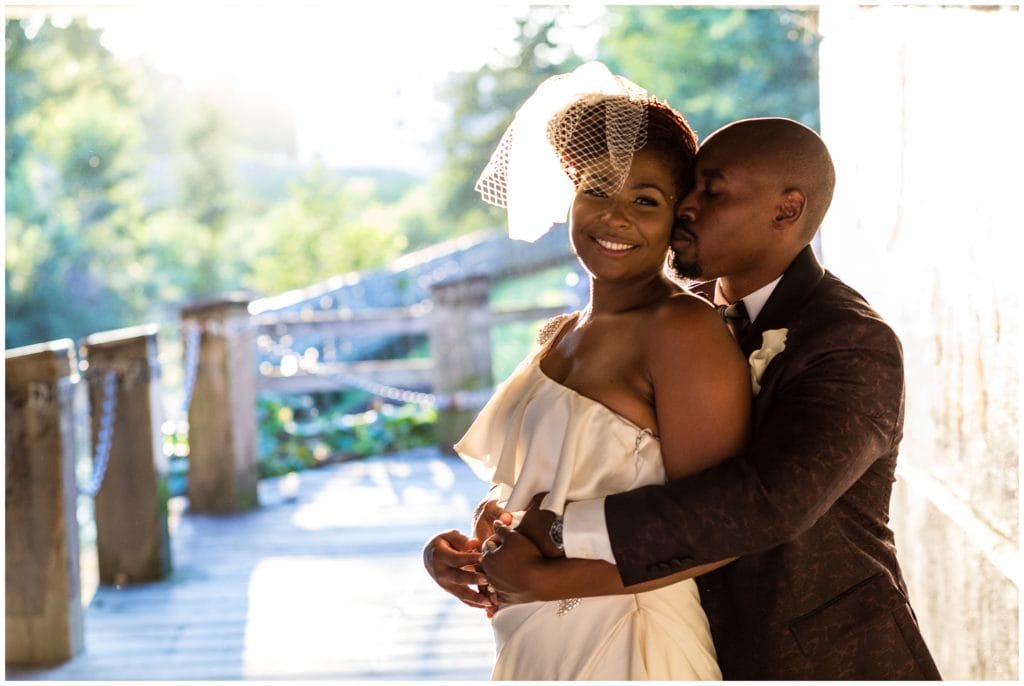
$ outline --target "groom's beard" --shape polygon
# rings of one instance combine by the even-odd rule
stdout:
[[[670,249],[670,262],[671,270],[677,278],[685,280],[700,280],[703,273],[703,268],[697,259],[683,260],[675,251]]]

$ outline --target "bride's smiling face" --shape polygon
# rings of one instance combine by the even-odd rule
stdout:
[[[613,279],[644,278],[661,272],[665,262],[674,216],[676,182],[671,165],[661,155],[649,150],[641,150],[634,154],[630,171],[621,189],[614,193],[607,192],[598,178],[589,177],[584,167],[570,213],[570,233],[573,250],[589,273],[596,278]]]

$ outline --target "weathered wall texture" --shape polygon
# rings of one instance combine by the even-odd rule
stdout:
[[[837,195],[821,235],[824,265],[863,293],[894,327],[904,343],[907,378],[907,419],[892,513],[893,526],[912,601],[938,665],[947,679],[1017,679],[1019,674],[1019,462],[1021,241],[1020,108],[1021,73],[1015,43],[1020,34],[1020,15],[1015,10],[925,7],[855,8],[822,8],[821,98],[823,135],[834,154],[838,177]]]

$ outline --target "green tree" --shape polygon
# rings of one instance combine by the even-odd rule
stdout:
[[[7,152],[6,265],[6,327],[8,347],[67,336],[74,338],[129,322],[141,311],[151,294],[133,280],[141,274],[135,252],[142,233],[144,210],[138,185],[143,134],[135,113],[143,104],[129,74],[102,46],[97,32],[78,20],[61,29],[45,21],[32,35],[21,21],[6,22],[7,95],[6,139],[11,145]]]
[[[613,71],[625,75],[680,110],[702,138],[728,122],[740,118],[769,115],[790,117],[816,129],[819,125],[818,52],[817,12],[813,10],[638,6],[617,6],[609,8],[610,30],[599,45],[599,56]]]
[[[233,185],[229,177],[229,160],[225,142],[225,124],[223,116],[213,104],[204,102],[185,126],[180,146],[178,206],[187,226],[193,231],[188,244],[195,257],[187,262],[191,268],[184,272],[190,276],[187,292],[190,297],[209,297],[231,289],[234,273],[232,266],[237,250],[225,238],[232,215],[231,197]]]
[[[556,41],[558,31],[569,20],[566,7],[534,7],[526,16],[517,20],[517,34],[514,53],[506,55],[496,54],[494,59],[476,72],[453,75],[442,94],[454,107],[451,123],[441,136],[446,162],[438,177],[435,196],[440,202],[435,209],[438,219],[434,223],[445,237],[490,226],[502,226],[504,221],[502,212],[484,204],[474,190],[474,184],[518,108],[543,80],[576,67],[583,61]]]
[[[271,294],[307,286],[343,273],[376,267],[399,255],[406,246],[404,236],[387,226],[369,222],[366,218],[373,216],[372,188],[361,189],[345,184],[320,163],[313,165],[299,180],[291,185],[288,199],[274,206],[250,238],[254,252],[249,286],[255,290]]]
[[[443,95],[453,106],[453,117],[441,137],[446,161],[429,194],[436,204],[425,208],[423,214],[409,214],[403,224],[416,240],[434,240],[470,230],[503,225],[503,213],[482,203],[472,187],[516,110],[546,77],[570,71],[587,59],[600,58],[616,73],[625,75],[680,110],[702,136],[737,118],[772,115],[791,117],[818,128],[818,49],[817,12],[810,10],[610,5],[599,25],[606,28],[595,55],[578,55],[571,50],[572,20],[566,7],[531,6],[527,15],[518,20],[516,47],[510,55],[496,54],[494,60],[477,71],[453,77]]]

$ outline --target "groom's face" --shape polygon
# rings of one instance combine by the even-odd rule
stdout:
[[[679,205],[671,244],[673,251],[673,266],[679,276],[694,279],[711,279],[725,276],[734,277],[758,269],[773,247],[772,219],[775,215],[778,194],[774,176],[741,141],[724,131],[709,139],[699,151],[696,164],[695,185]]]

